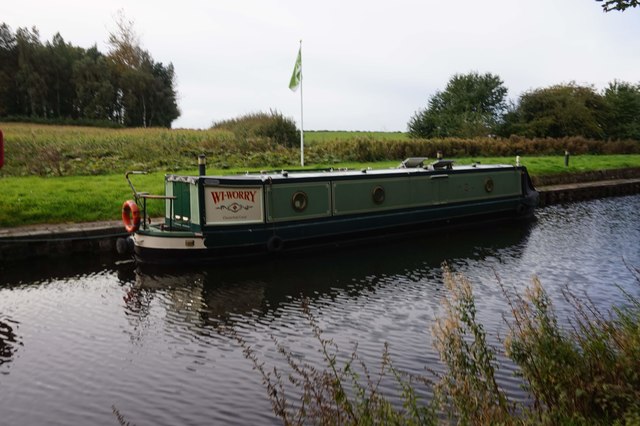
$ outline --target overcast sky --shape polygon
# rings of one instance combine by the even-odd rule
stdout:
[[[24,0],[4,2],[0,19],[15,31],[19,27],[38,27],[43,43],[59,31],[67,43],[87,48],[95,44],[106,54],[108,33],[115,30],[114,20],[119,9],[133,22],[142,44],[157,62],[174,63],[181,115],[172,127],[207,128],[214,122],[252,112],[276,110],[300,122],[300,93],[287,89],[300,42],[302,38],[304,114],[304,130],[405,131],[407,122],[415,111],[425,107],[430,96],[443,89],[453,74],[474,71],[500,75],[509,91],[509,98],[516,99],[523,91],[573,81],[601,89],[614,79],[640,83],[640,8],[605,14],[595,0],[384,0],[324,0],[320,1],[288,0],[171,0],[101,0]]]

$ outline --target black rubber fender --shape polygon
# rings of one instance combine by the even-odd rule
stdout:
[[[282,238],[276,235],[274,235],[268,239],[266,246],[268,252],[272,253],[281,252],[284,247],[284,242]]]
[[[118,238],[116,241],[116,249],[118,254],[123,255],[132,254],[134,250],[134,243],[132,238],[131,237],[127,237],[125,238]]]

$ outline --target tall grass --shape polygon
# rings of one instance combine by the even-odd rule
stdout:
[[[295,357],[295,351],[274,340],[278,351],[287,362],[288,370],[268,367],[255,349],[235,335],[248,358],[262,377],[275,414],[286,424],[438,424],[445,420],[460,424],[570,424],[581,425],[640,424],[640,301],[622,290],[627,300],[625,305],[601,313],[586,296],[581,298],[565,289],[564,296],[574,311],[569,328],[560,325],[549,296],[536,277],[522,296],[500,284],[512,315],[505,319],[510,331],[500,354],[511,359],[518,367],[524,390],[534,404],[515,401],[496,383],[498,349],[488,344],[486,332],[477,319],[477,310],[470,280],[445,268],[444,279],[448,294],[443,310],[433,329],[435,345],[445,370],[439,374],[432,371],[420,377],[406,375],[393,366],[388,347],[384,346],[380,363],[375,373],[357,356],[357,346],[343,362],[337,345],[325,336],[304,301],[302,305],[324,360],[324,366],[311,365]],[[382,394],[379,384],[389,378],[397,383],[398,395]],[[419,400],[415,385],[428,386],[433,396],[430,400]],[[637,282],[640,286],[640,270],[632,269]]]
[[[535,279],[525,296],[509,299],[514,319],[510,324],[510,333],[505,343],[508,356],[520,367],[526,390],[533,396],[535,403],[533,407],[524,407],[530,419],[548,424],[640,424],[640,301],[621,289],[628,301],[625,307],[614,307],[611,312],[604,313],[599,311],[585,294],[581,299],[565,288],[564,296],[575,312],[569,332],[560,327],[550,299],[544,290],[539,280]],[[640,271],[636,269],[637,278],[640,284]]]
[[[302,308],[307,318],[310,327],[319,344],[319,350],[325,364],[323,369],[311,363],[302,361],[288,348],[272,336],[273,340],[278,352],[286,361],[289,368],[289,373],[280,370],[276,367],[269,368],[260,358],[260,354],[231,329],[226,331],[242,345],[244,356],[253,363],[255,369],[261,376],[271,402],[273,411],[286,425],[301,424],[429,424],[434,422],[436,418],[435,412],[429,407],[419,405],[414,391],[406,377],[392,365],[387,345],[385,344],[380,364],[376,372],[370,371],[367,365],[359,358],[356,347],[341,366],[339,362],[339,349],[333,340],[325,337],[316,320],[310,312],[308,302],[303,300]],[[403,404],[402,408],[395,407],[380,390],[381,381],[389,374],[400,384]]]
[[[193,167],[195,158],[202,153],[206,155],[211,166],[228,169],[233,166],[256,167],[276,166],[288,162],[295,164],[295,154],[268,138],[251,138],[238,141],[232,132],[225,130],[171,130],[158,128],[150,129],[105,129],[67,126],[52,126],[8,123],[1,126],[5,136],[5,165],[0,173],[6,176],[53,176],[100,175],[136,169],[169,172]]]
[[[252,120],[220,123],[218,128],[208,130],[132,129],[109,129],[89,127],[59,126],[13,123],[0,123],[6,139],[5,167],[0,171],[0,176],[54,176],[101,175],[135,169],[170,172],[192,167],[198,155],[205,154],[211,167],[223,169],[234,168],[271,168],[294,167],[299,164],[300,152],[297,144],[286,148],[275,135],[251,133],[251,128],[265,125],[258,116],[256,124]],[[329,165],[347,162],[359,162],[400,161],[408,157],[423,156],[435,158],[437,152],[442,151],[447,158],[477,157],[499,157],[563,155],[566,149],[573,155],[585,155],[640,154],[640,141],[603,142],[577,138],[553,139],[453,139],[413,140],[400,133],[385,134],[356,132],[332,132],[328,137],[324,131],[323,141],[309,142],[305,148],[305,163]]]
[[[640,154],[640,141],[598,141],[577,137],[557,139],[527,139],[515,137],[507,139],[482,138],[472,139],[414,139],[408,140],[400,138],[379,140],[363,137],[354,137],[347,139],[338,139],[315,144],[307,150],[309,162],[346,161],[357,161],[361,162],[389,160],[420,156],[435,158],[438,151],[443,152],[447,158],[472,157],[501,157],[563,155],[566,150],[572,155],[581,155]]]
[[[321,143],[335,141],[342,141],[356,138],[369,139],[374,141],[391,140],[410,140],[408,133],[398,132],[368,131],[329,131],[315,130],[313,131],[304,131],[304,137],[305,143]]]

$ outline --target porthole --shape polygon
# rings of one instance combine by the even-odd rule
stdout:
[[[494,187],[494,182],[492,178],[489,178],[485,180],[485,187],[484,185],[485,191],[489,193],[493,191]]]
[[[304,192],[299,191],[294,193],[291,199],[292,208],[297,212],[302,212],[307,208],[308,200],[307,194]]]
[[[375,186],[372,192],[372,199],[375,204],[382,204],[385,200],[385,193],[384,188],[380,186]]]

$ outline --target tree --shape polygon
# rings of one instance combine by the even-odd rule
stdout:
[[[110,48],[108,55],[121,69],[140,69],[144,60],[148,53],[141,48],[140,39],[134,28],[134,22],[126,19],[122,11],[119,10],[115,20],[117,31],[109,34],[108,41]]]
[[[75,101],[75,85],[73,71],[73,66],[85,53],[84,49],[72,46],[71,44],[65,42],[61,35],[57,32],[54,36],[51,42],[46,42],[44,59],[46,62],[44,65],[47,71],[44,78],[49,88],[47,100],[47,106],[51,116],[59,118],[70,117],[77,118],[77,110],[74,105]]]
[[[109,34],[109,43],[111,47],[108,56],[115,66],[118,77],[117,103],[118,118],[121,123],[127,126],[138,126],[147,127],[153,125],[170,127],[172,121],[180,115],[177,105],[175,85],[175,72],[171,62],[166,68],[160,63],[155,63],[148,51],[141,47],[139,38],[133,27],[133,22],[125,19],[124,15],[120,12],[116,20],[117,32]]]
[[[117,113],[116,119],[126,126],[139,126],[146,127],[144,108],[139,106],[144,103],[143,99],[146,81],[146,73],[142,70],[143,62],[148,59],[148,54],[141,48],[139,38],[134,29],[134,22],[126,19],[122,11],[118,11],[116,22],[117,31],[109,34],[108,42],[110,47],[108,55],[116,71],[117,79],[117,95],[116,99],[117,105],[116,109]]]
[[[608,116],[606,122],[606,134],[608,138],[615,139],[631,139],[640,140],[640,85],[635,85],[625,82],[614,81],[609,84],[604,93],[604,99],[607,104],[608,110]]]
[[[438,91],[428,100],[428,107],[424,110],[416,112],[407,125],[411,136],[428,138],[437,137],[468,137],[485,136],[493,134],[506,108],[506,98],[507,90],[499,76],[488,73],[481,75],[476,72],[465,74],[456,74],[449,81],[444,91]]]
[[[44,48],[40,40],[38,31],[35,27],[30,30],[26,28],[19,28],[16,32],[16,43],[18,59],[18,67],[15,76],[16,82],[18,86],[18,103],[19,111],[26,115],[47,117],[48,110],[46,103],[48,87],[43,76],[47,68],[43,66]]]
[[[18,107],[17,101],[18,97],[17,87],[15,79],[18,69],[18,61],[17,42],[15,37],[9,26],[4,23],[0,25],[0,116],[12,115],[17,113]]]
[[[630,7],[634,8],[640,6],[640,0],[605,0],[602,6],[604,12],[609,12],[615,10],[619,11],[623,11]],[[603,0],[595,0],[598,2],[603,2]]]
[[[521,95],[518,103],[505,117],[500,136],[507,136],[514,134],[529,137],[546,137],[559,138],[569,136],[580,136],[597,139],[602,139],[606,136],[605,128],[608,111],[607,105],[602,95],[598,94],[593,87],[581,86],[572,83],[564,85],[557,85],[526,92]]]
[[[180,113],[177,103],[177,95],[175,89],[175,71],[172,64],[165,66],[161,63],[153,62],[151,72],[153,76],[153,80],[149,88],[149,103],[147,121],[150,125],[157,126],[170,127],[172,122],[179,117]]]
[[[87,50],[67,43],[58,32],[50,42],[42,43],[37,29],[19,28],[14,34],[6,24],[0,24],[0,117],[15,116],[31,117],[35,120],[51,120],[58,122],[72,119],[107,120],[129,126],[169,126],[181,114],[178,109],[174,66],[155,62],[149,53],[140,47],[139,39],[133,30],[132,23],[121,18],[118,24],[118,32],[110,35],[111,51],[106,56],[99,52],[95,46]]]
[[[116,114],[116,100],[117,94],[115,72],[114,68],[104,55],[99,52],[96,46],[87,50],[83,58],[75,62],[73,68],[73,78],[75,85],[75,106],[79,117],[94,120],[115,120]]]

